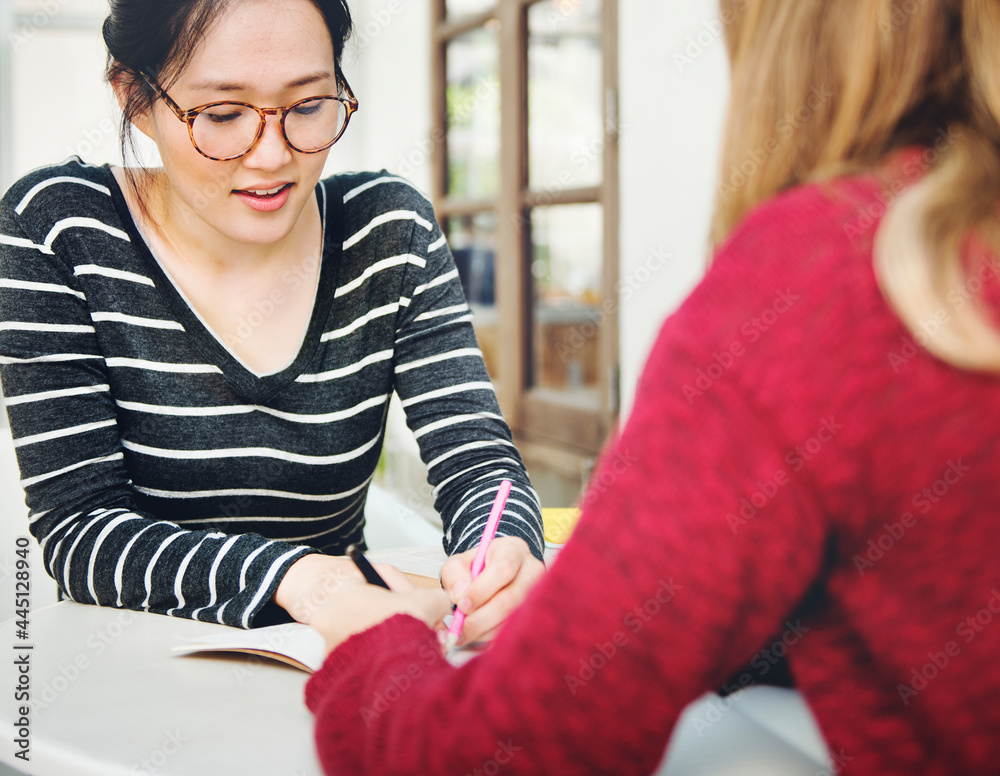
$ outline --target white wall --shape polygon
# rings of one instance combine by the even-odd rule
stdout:
[[[700,278],[706,265],[709,222],[712,210],[721,127],[728,93],[728,70],[716,0],[690,0],[663,2],[652,0],[620,0],[620,151],[621,238],[620,243],[620,346],[622,411],[627,415],[643,363],[664,318],[675,309]]]
[[[0,192],[4,191],[13,177],[11,144],[5,141],[13,134],[13,110],[10,77],[12,62],[14,18],[12,5],[0,2]]]
[[[10,57],[0,72],[0,105],[12,108],[0,136],[3,157],[10,162],[0,169],[0,192],[26,172],[38,166],[55,163],[76,152],[92,164],[114,161],[118,159],[117,123],[112,92],[102,81],[106,53],[100,34],[100,24],[107,12],[107,0],[20,0],[11,6],[18,10],[6,39]],[[5,6],[13,0],[0,0]]]
[[[359,101],[360,107],[345,136],[334,149],[328,169],[332,171],[383,169],[403,175],[427,192],[430,186],[430,148],[431,124],[430,101],[430,0],[351,0],[350,5],[356,29],[343,58],[344,71]]]

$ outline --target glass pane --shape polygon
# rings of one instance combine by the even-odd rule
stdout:
[[[596,387],[598,383],[602,257],[602,208],[598,203],[534,208],[531,212],[531,268],[533,296],[532,343],[532,382],[533,386],[566,391],[576,391]]]
[[[446,0],[447,16],[449,19],[483,12],[492,9],[496,4],[496,0]]]
[[[499,45],[496,31],[484,27],[458,37],[449,43],[447,49],[448,196],[465,199],[485,199],[495,197],[499,190],[500,115]]]
[[[601,0],[546,0],[529,7],[528,18],[529,187],[538,192],[597,185],[601,182],[604,138],[604,119],[601,35]]]
[[[496,215],[492,212],[486,212],[471,216],[460,216],[447,219],[449,242],[467,300],[473,312],[473,323],[490,377],[494,380],[498,379],[499,353],[499,339],[497,311],[495,297]]]

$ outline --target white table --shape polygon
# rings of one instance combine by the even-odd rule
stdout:
[[[31,611],[29,641],[17,639],[14,619],[0,625],[0,732],[0,761],[35,776],[323,776],[314,753],[312,716],[304,705],[303,690],[308,677],[304,672],[267,660],[238,656],[174,656],[170,649],[181,639],[232,631],[223,626],[157,615],[64,602]],[[741,692],[732,700],[707,695],[685,710],[657,776],[813,776],[830,773],[826,748],[799,693],[762,686]],[[13,660],[30,653],[30,762],[14,758],[19,703],[12,696],[19,676]],[[13,648],[33,644],[31,651]]]
[[[31,644],[30,762],[15,758],[15,725],[18,703],[8,691],[0,708],[0,760],[34,776],[139,776],[144,773],[160,776],[186,776],[230,774],[280,776],[321,776],[312,741],[313,719],[302,699],[306,673],[268,661],[236,657],[172,656],[169,648],[181,638],[195,637],[219,632],[224,626],[156,615],[64,602],[31,612],[29,641],[17,640],[13,620],[0,625],[0,686],[13,689],[17,682],[14,645]]]

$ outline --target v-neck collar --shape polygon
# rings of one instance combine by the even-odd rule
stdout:
[[[343,211],[343,200],[336,178],[330,178],[317,184],[316,195],[322,222],[322,252],[318,282],[311,316],[297,353],[290,363],[276,371],[263,374],[254,372],[225,345],[190,304],[181,291],[153,255],[131,212],[110,165],[105,165],[114,205],[139,259],[176,319],[183,325],[191,347],[209,363],[218,367],[236,392],[249,403],[264,403],[299,377],[313,360],[321,343],[321,335],[329,318],[341,264]]]

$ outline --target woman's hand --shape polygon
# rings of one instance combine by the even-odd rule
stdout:
[[[432,628],[443,628],[442,619],[451,612],[451,604],[444,590],[434,591],[414,588],[400,573],[402,584],[398,587],[395,579],[388,583],[394,588],[391,592],[350,577],[340,577],[335,588],[329,590],[323,602],[313,613],[309,624],[324,636],[327,654],[352,635],[362,632],[397,614],[409,614]]]
[[[483,572],[473,581],[471,577],[471,566],[477,550],[473,549],[450,557],[442,567],[441,581],[452,602],[467,615],[459,643],[490,640],[494,637],[502,624],[523,601],[529,591],[543,575],[546,566],[532,555],[526,541],[516,537],[498,537],[490,544]]]
[[[329,595],[347,581],[363,581],[363,576],[351,560],[344,556],[331,556],[323,554],[307,554],[294,563],[285,574],[274,595],[274,601],[288,612],[296,621],[311,625],[314,614],[323,606]],[[412,589],[412,585],[397,568],[383,564],[375,564],[375,568],[392,588],[403,591]]]

